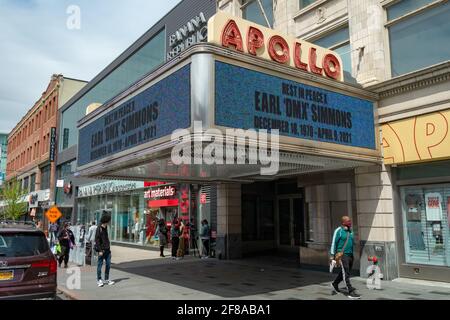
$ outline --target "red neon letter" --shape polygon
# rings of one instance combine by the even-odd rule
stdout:
[[[262,32],[258,29],[254,27],[249,27],[247,38],[247,45],[249,53],[253,55],[256,55],[256,50],[264,46],[264,36]]]
[[[340,80],[339,79],[341,72],[341,67],[339,61],[335,55],[331,54],[326,54],[323,60],[323,68],[327,76],[336,80]],[[332,68],[330,67],[330,63],[332,64]]]
[[[306,71],[307,71],[308,64],[301,61],[301,44],[297,42],[295,44],[294,61],[296,68]]]
[[[243,52],[243,42],[241,34],[239,29],[235,21],[234,20],[230,20],[225,27],[222,33],[222,44],[223,46],[228,48],[230,45],[234,46],[236,50]]]
[[[309,58],[310,68],[311,72],[321,75],[322,75],[322,68],[317,67],[316,62],[317,59],[316,50],[315,48],[310,48],[309,54]]]
[[[290,60],[289,47],[289,46],[285,39],[280,36],[274,35],[276,36],[271,37],[269,41],[269,54],[272,59],[273,60],[282,64],[284,64]],[[276,48],[277,45],[281,48],[282,52],[280,55],[277,51]]]

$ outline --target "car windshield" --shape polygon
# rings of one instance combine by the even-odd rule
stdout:
[[[49,250],[48,244],[44,236],[39,234],[29,233],[0,233],[0,257],[23,257],[39,255],[44,253]]]

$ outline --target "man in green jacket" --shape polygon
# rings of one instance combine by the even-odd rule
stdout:
[[[350,272],[352,268],[354,259],[353,250],[354,242],[354,238],[353,233],[351,229],[352,223],[348,216],[343,216],[341,219],[341,226],[337,228],[334,232],[330,250],[330,259],[333,261],[338,253],[343,253],[341,260],[341,271],[336,278],[332,284],[333,289],[335,293],[340,293],[339,286],[340,282],[345,281],[348,291],[347,296],[352,299],[359,299],[360,297],[352,286],[350,282]]]

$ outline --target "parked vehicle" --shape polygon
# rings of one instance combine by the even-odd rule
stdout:
[[[20,223],[0,221],[0,300],[5,299],[32,299],[55,298],[57,289],[57,262],[54,255],[51,251],[47,240],[44,233],[36,228],[33,224]]]

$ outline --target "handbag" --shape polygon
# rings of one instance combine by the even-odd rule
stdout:
[[[348,232],[347,237],[343,246],[342,250],[340,252],[336,253],[334,261],[335,259],[336,263],[336,266],[340,266],[341,265],[341,261],[344,254],[345,249],[347,245],[350,236],[350,232]]]

